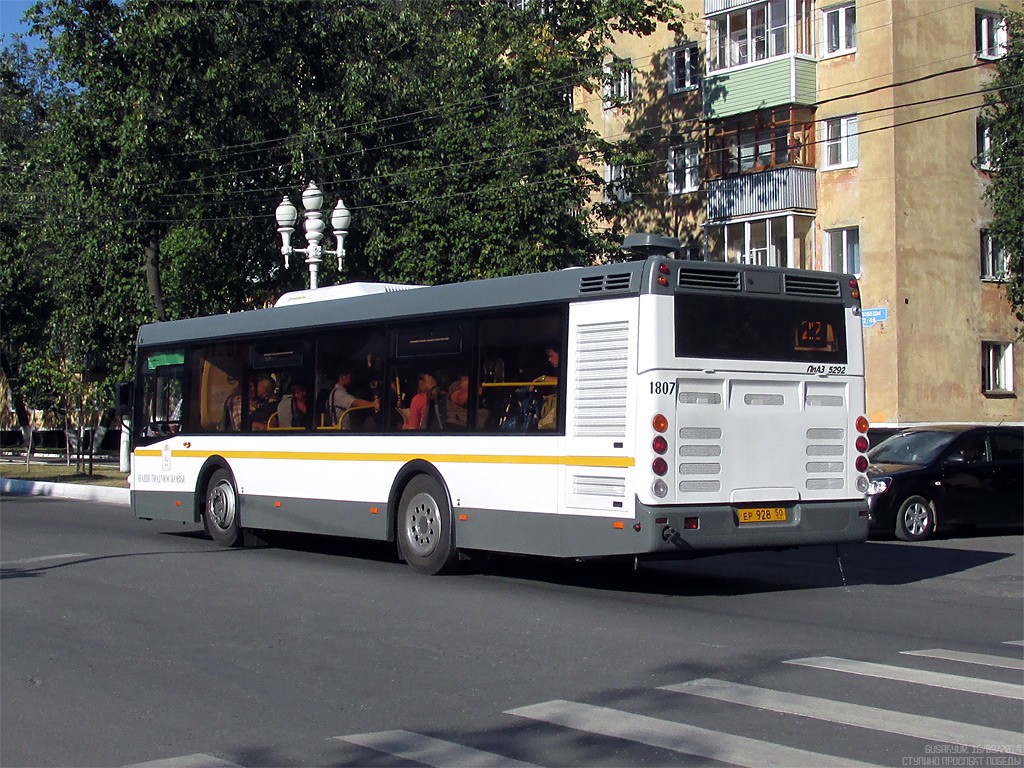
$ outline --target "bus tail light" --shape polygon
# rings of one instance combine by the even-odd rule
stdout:
[[[699,517],[685,517],[684,519],[683,526],[684,530],[695,530],[699,529]]]
[[[659,433],[664,433],[668,428],[668,421],[667,417],[660,413],[655,415],[652,421],[652,425],[655,431]]]
[[[869,463],[867,457],[863,455],[857,457],[855,464],[857,471],[862,473],[866,472]]]
[[[656,475],[661,476],[665,475],[668,470],[668,465],[665,459],[657,456],[652,463],[652,470]]]
[[[661,435],[656,435],[652,442],[652,448],[658,455],[664,455],[668,448],[667,440]]]

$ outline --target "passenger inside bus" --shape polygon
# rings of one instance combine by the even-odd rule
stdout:
[[[348,366],[343,366],[338,369],[338,375],[335,384],[327,398],[326,409],[331,425],[339,427],[344,430],[353,429],[351,414],[347,412],[354,408],[373,408],[375,413],[380,411],[380,401],[378,396],[374,395],[373,399],[369,400],[357,397],[349,392],[348,388],[352,386],[353,378],[352,368]]]
[[[432,426],[441,426],[443,419],[440,413],[439,395],[439,388],[437,380],[434,376],[428,373],[422,372],[417,376],[417,392],[412,398],[407,416],[403,413],[404,422],[402,429],[426,429]]]
[[[251,394],[249,407],[252,429],[256,431],[263,431],[267,429],[267,422],[277,409],[278,403],[276,396],[276,383],[270,375],[261,375],[256,382],[255,395]]]
[[[307,428],[309,424],[306,386],[301,383],[293,383],[290,388],[290,392],[283,397],[277,408],[278,420],[276,426],[283,429]]]

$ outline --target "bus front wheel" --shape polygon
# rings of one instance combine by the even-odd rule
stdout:
[[[439,483],[427,475],[418,475],[410,481],[402,494],[399,506],[397,525],[397,536],[400,555],[414,569],[424,574],[433,575],[451,572],[457,564],[457,551],[455,547],[451,509],[445,492]]]
[[[225,469],[218,469],[211,477],[207,487],[203,518],[206,529],[216,543],[225,547],[235,547],[241,544],[243,536],[239,518],[239,497],[231,473]]]

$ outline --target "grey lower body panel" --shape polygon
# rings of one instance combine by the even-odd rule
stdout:
[[[626,555],[630,556],[683,557],[699,552],[783,547],[865,541],[868,531],[867,503],[856,500],[833,502],[801,502],[787,506],[787,521],[739,525],[735,507],[728,505],[690,506],[649,506],[636,501],[634,516],[609,517],[578,514],[545,514],[500,510],[454,508],[456,544],[459,548],[555,557],[583,558]],[[241,500],[240,517],[243,527],[379,540],[391,539],[387,503],[376,504],[279,497],[274,498],[246,495]],[[196,522],[193,493],[132,492],[133,509],[136,517]],[[695,528],[686,528],[686,518],[696,518]]]
[[[268,497],[245,495],[241,499],[239,514],[241,525],[245,528],[286,531],[378,540],[388,540],[387,503],[376,504],[281,497]],[[200,522],[194,493],[148,492],[131,492],[134,515],[139,518],[194,522]]]

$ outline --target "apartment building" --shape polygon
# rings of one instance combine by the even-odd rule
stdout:
[[[654,138],[659,171],[631,192],[637,205],[627,228],[679,237],[684,257],[851,272],[859,276],[863,298],[869,419],[879,428],[941,422],[1024,422],[1024,352],[1004,290],[1006,256],[985,230],[992,216],[982,197],[989,178],[981,93],[1007,43],[997,0],[708,0],[694,4],[693,30],[681,35],[664,29],[644,40],[623,36],[615,41],[605,98],[589,102],[589,116],[610,141],[640,131]],[[605,178],[615,180],[624,170],[608,163]]]

